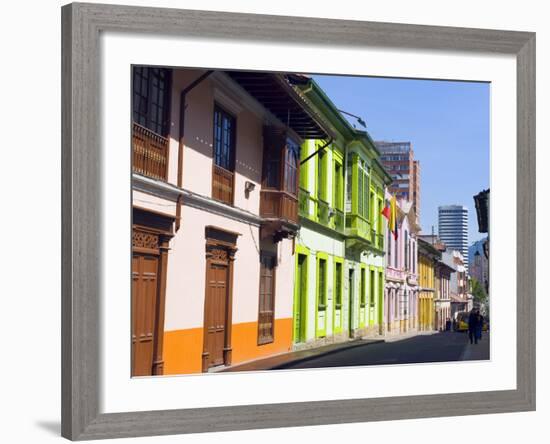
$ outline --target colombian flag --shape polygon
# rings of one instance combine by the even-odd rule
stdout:
[[[385,216],[388,220],[388,227],[390,231],[391,231],[396,241],[398,236],[397,225],[397,215],[396,210],[397,204],[395,196],[392,195],[390,202],[386,204],[385,208],[382,210],[381,214]]]

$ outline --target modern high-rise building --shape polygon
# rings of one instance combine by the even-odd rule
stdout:
[[[459,205],[446,205],[438,207],[438,236],[445,244],[447,249],[460,251],[464,259],[464,265],[468,270],[468,210],[465,206]]]
[[[411,142],[395,142],[379,141],[374,143],[381,154],[380,159],[384,167],[388,171],[393,181],[388,190],[399,199],[404,199],[412,202],[417,218],[419,218],[420,210],[419,206],[420,202],[420,168],[419,161],[414,159],[414,153]]]

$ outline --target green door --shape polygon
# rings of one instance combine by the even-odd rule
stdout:
[[[296,343],[305,341],[305,328],[306,322],[305,318],[306,308],[305,309],[307,294],[307,255],[298,254],[297,260],[296,277],[295,299],[294,304],[294,342]]]
[[[353,303],[354,281],[354,270],[350,268],[348,278],[348,305],[349,309],[348,310],[348,321],[349,337],[353,337],[353,315],[354,317],[353,308]]]

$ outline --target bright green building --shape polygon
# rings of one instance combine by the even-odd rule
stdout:
[[[328,140],[306,140],[301,148],[301,160],[299,201],[300,229],[296,239],[295,254],[296,261],[294,307],[294,342],[296,348],[379,334],[383,321],[385,260],[384,253],[384,237],[386,222],[381,213],[384,203],[384,189],[392,180],[379,161],[379,154],[367,131],[357,131],[342,115],[313,79],[303,76],[291,76],[290,81],[302,92],[323,121],[332,129],[333,137]]]

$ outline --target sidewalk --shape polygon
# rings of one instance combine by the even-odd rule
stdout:
[[[315,358],[322,356],[326,356],[339,351],[366,345],[384,342],[383,336],[378,339],[357,339],[345,342],[332,344],[320,347],[284,353],[253,361],[224,368],[218,372],[253,371],[275,369],[284,369],[287,365],[300,363]]]
[[[476,344],[471,344],[468,342],[466,346],[462,355],[461,360],[485,360],[490,359],[490,336],[489,332],[483,332],[482,339]]]

